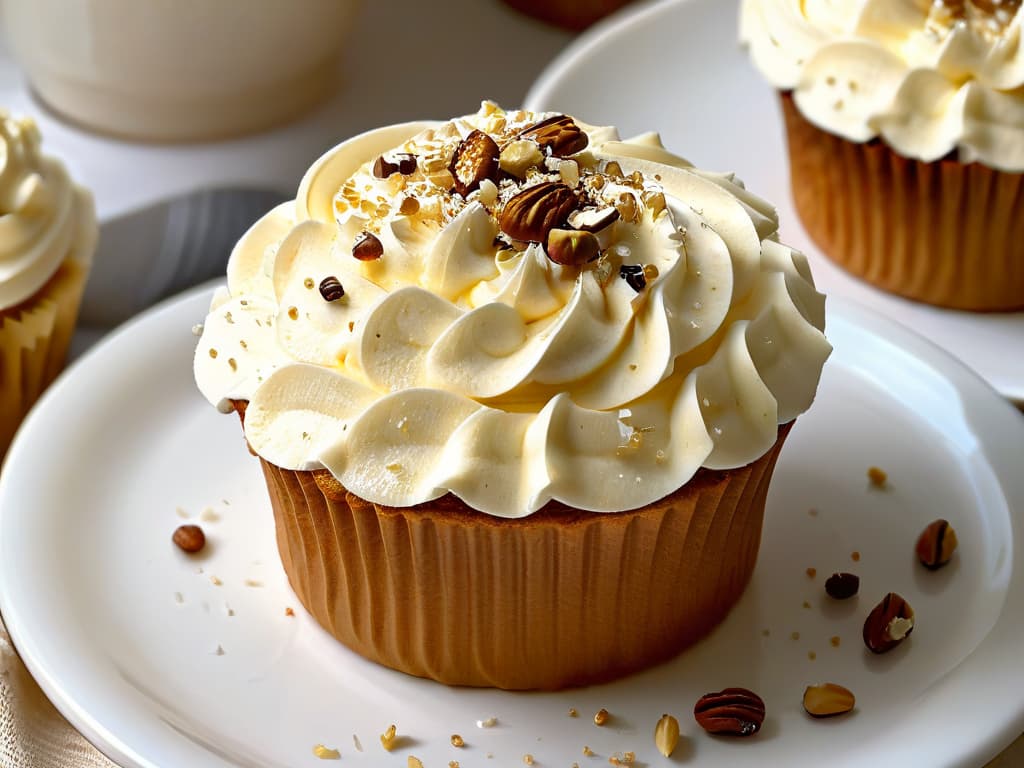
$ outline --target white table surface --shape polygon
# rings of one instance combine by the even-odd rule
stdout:
[[[92,133],[60,120],[34,98],[0,38],[0,106],[14,113],[33,115],[41,127],[45,150],[64,159],[76,179],[93,190],[101,224],[172,197],[214,186],[247,186],[292,192],[312,160],[344,138],[381,125],[415,119],[439,119],[474,111],[482,99],[491,99],[508,108],[520,105],[534,79],[574,36],[518,14],[496,0],[446,0],[442,4],[412,0],[366,0],[340,65],[341,84],[331,99],[307,115],[281,128],[232,140],[191,144],[158,144],[125,141]],[[149,255],[100,246],[96,264],[111,267]],[[988,768],[1024,765],[1024,740],[1019,740]],[[74,350],[78,355],[109,329],[83,326],[76,335]],[[401,56],[396,45],[382,45],[382,30],[394,28],[400,15],[404,31]]]

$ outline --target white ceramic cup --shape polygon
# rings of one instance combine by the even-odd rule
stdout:
[[[346,33],[350,32],[357,0],[15,0],[2,0],[3,22],[12,51],[39,97],[58,113],[94,129],[127,137],[166,141],[210,139],[263,129],[285,121],[314,105],[330,91],[338,75],[338,59]]]

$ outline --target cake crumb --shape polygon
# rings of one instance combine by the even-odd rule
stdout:
[[[811,609],[812,606],[811,606],[810,602],[806,601],[803,601],[802,606],[805,609]]]
[[[853,551],[851,554],[851,559],[855,562],[859,562],[861,558],[861,553],[858,551]]]
[[[322,744],[317,744],[312,748],[313,755],[318,758],[324,760],[338,760],[341,756],[338,750],[326,747]]]
[[[528,753],[523,755],[522,761],[525,765],[532,766],[534,763],[534,759],[532,755]]]
[[[210,582],[215,586],[222,586],[223,583],[221,579],[214,575],[210,575]]]
[[[816,575],[817,571],[814,567],[808,567],[805,572],[808,577],[813,579]]]
[[[450,738],[450,742],[452,746],[457,748],[461,748],[465,746],[465,742],[462,736],[458,734],[452,734]]]
[[[888,476],[886,472],[877,466],[871,466],[867,471],[867,475],[870,482],[873,487],[880,488],[884,487],[887,483]]]
[[[795,631],[791,633],[791,639],[795,641],[800,639],[800,633],[796,631]]]
[[[592,756],[595,754],[591,748],[589,746],[585,745],[582,750],[582,754],[585,756]]]
[[[568,716],[573,718],[578,717],[578,712],[576,708],[572,707],[570,707],[568,711]]]
[[[839,647],[841,644],[841,640],[840,636],[833,636],[830,638],[830,642],[833,647]]]
[[[288,617],[294,617],[295,615],[294,610],[290,607],[286,607],[285,610],[285,615]]]
[[[393,750],[397,742],[396,728],[396,724],[391,724],[380,737],[381,744],[385,751],[389,752]]]
[[[816,660],[816,653],[813,651],[808,651],[808,659],[812,661]]]

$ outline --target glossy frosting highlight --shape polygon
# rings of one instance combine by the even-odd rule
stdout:
[[[1018,0],[743,0],[739,33],[760,72],[777,88],[792,91],[799,110],[815,125],[857,143],[880,137],[902,155],[930,162],[954,153],[962,163],[979,162],[1002,171],[1024,172],[1024,53],[1020,44],[1024,13]]]
[[[622,142],[613,129],[584,126],[588,146],[566,158],[523,148],[534,164],[483,182],[465,197],[452,191],[451,157],[472,130],[484,131],[505,148],[546,115],[503,111],[486,102],[477,114],[442,123],[409,123],[365,133],[330,150],[305,174],[296,199],[269,212],[236,246],[228,266],[228,286],[215,298],[194,358],[197,383],[209,401],[228,411],[232,400],[248,400],[244,429],[249,443],[263,458],[286,469],[328,468],[351,492],[378,504],[407,507],[451,492],[476,509],[502,517],[526,516],[553,499],[587,511],[624,511],[652,502],[683,486],[700,467],[725,468],[747,465],[773,446],[779,426],[810,406],[830,346],[824,337],[824,298],[815,289],[804,257],[778,242],[775,209],[751,194],[731,175],[705,173],[664,149],[654,134]],[[597,232],[601,257],[577,267],[550,260],[544,243],[511,239],[498,224],[510,198],[523,189],[545,182],[563,183],[591,208],[617,210],[618,220]],[[378,178],[373,169],[378,157],[395,159],[415,155],[415,171]],[[368,231],[380,241],[384,256],[371,262],[353,259],[352,245]],[[317,289],[324,277],[335,277],[344,286],[344,298],[328,302]],[[646,284],[630,283],[619,273],[646,268]]]
[[[14,307],[35,294],[52,276],[69,253],[76,237],[84,232],[93,237],[95,229],[92,199],[88,192],[73,184],[63,164],[57,159],[42,154],[40,133],[34,121],[29,118],[17,119],[0,110],[0,310]]]

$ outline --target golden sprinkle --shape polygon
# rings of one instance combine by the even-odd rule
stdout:
[[[574,717],[574,718],[578,716],[578,711],[574,708],[570,707],[568,711],[568,716],[570,717]]]
[[[349,331],[352,332],[354,331],[354,321],[349,321],[348,326]]]
[[[218,353],[216,349],[212,348],[210,348],[209,352],[209,356],[214,359],[218,356]]]
[[[409,756],[407,760],[407,768],[423,768],[423,764],[421,760],[413,756]]]
[[[602,708],[594,715],[594,724],[598,726],[602,726],[606,724],[609,718],[609,714],[606,709]]]
[[[656,725],[654,736],[655,745],[661,754],[668,758],[676,748],[680,738],[680,733],[679,724],[676,718],[668,714],[663,714]]]
[[[528,754],[524,754],[522,760],[525,765],[534,765],[534,759],[531,754],[527,753]]]
[[[420,208],[420,204],[417,198],[413,197],[406,197],[402,202],[399,211],[401,215],[409,216],[418,212]]]
[[[228,361],[229,366],[232,370],[233,371],[237,371],[238,366],[236,360],[233,358],[229,358]]]
[[[851,554],[851,559],[855,562],[859,562],[861,558],[861,554],[857,551],[853,551]]]
[[[215,586],[221,586],[223,582],[216,576],[212,575],[211,574],[210,579],[211,583]]]
[[[329,748],[321,744],[317,744],[312,748],[313,755],[322,760],[336,760],[340,759],[340,753],[338,750]]]
[[[791,639],[795,641],[800,639],[800,633],[796,631],[795,631],[791,633]]]
[[[839,647],[841,643],[841,639],[840,636],[833,636],[830,638],[830,642],[833,647]]]
[[[816,575],[816,569],[813,567],[809,567],[806,569],[806,573],[808,577],[813,579]]]
[[[380,735],[380,740],[383,748],[389,752],[394,748],[397,737],[396,736],[396,724],[391,724],[384,733]],[[412,760],[416,758],[409,757],[409,766],[413,765]]]
[[[808,659],[812,661],[816,659],[816,653],[813,651],[809,651],[808,654]]]
[[[294,321],[298,319],[298,311],[296,307],[293,306],[288,309],[287,313],[289,318]]]
[[[868,478],[872,486],[879,488],[883,487],[887,481],[887,473],[883,470],[875,466],[871,466],[867,471]]]
[[[242,349],[246,350],[248,349],[248,345],[246,341],[244,340],[240,340],[239,343]]]
[[[451,745],[456,748],[460,748],[464,747],[465,743],[463,738],[458,734],[453,734],[450,738]]]
[[[449,768],[460,768],[459,763],[456,761],[451,761],[447,764]]]
[[[305,289],[312,289],[315,283],[311,277],[306,277],[303,282]]]
[[[582,750],[582,754],[585,756],[591,756],[595,754],[591,749],[590,747],[585,745]]]
[[[803,601],[802,606],[805,609],[809,609],[812,607],[809,601]]]

